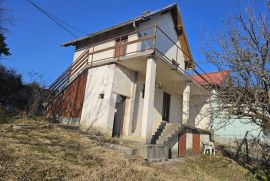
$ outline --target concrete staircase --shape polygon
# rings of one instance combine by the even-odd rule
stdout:
[[[159,138],[165,127],[167,123],[166,121],[162,121],[154,134],[153,136],[152,134],[151,144],[156,144],[156,142]]]
[[[153,145],[155,141],[155,144],[162,145],[168,145],[172,138],[177,134],[178,134],[181,128],[181,124],[177,123],[165,123],[165,127],[161,126],[160,125],[161,129],[163,127],[163,129],[159,130],[159,128],[156,133],[159,132],[159,136],[153,135],[154,140],[156,137],[156,139],[153,143]],[[164,123],[161,123],[161,125],[163,125]]]

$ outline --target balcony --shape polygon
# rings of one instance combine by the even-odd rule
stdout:
[[[69,84],[79,75],[85,70],[91,67],[101,65],[118,61],[120,62],[123,60],[131,60],[135,58],[139,59],[138,58],[152,54],[159,55],[165,62],[171,66],[176,70],[181,72],[185,75],[185,68],[184,55],[187,55],[187,53],[183,51],[179,45],[170,38],[162,29],[155,25],[150,27],[143,28],[126,34],[92,45],[86,49],[80,50],[80,54],[68,68],[52,83],[49,89],[54,95],[60,92]]]

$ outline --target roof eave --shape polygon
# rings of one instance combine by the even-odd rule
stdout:
[[[121,23],[118,25],[107,28],[103,29],[105,30],[98,31],[94,33],[88,35],[84,37],[67,42],[61,45],[62,46],[66,47],[72,45],[74,46],[77,43],[81,41],[85,40],[94,36],[100,35],[100,34],[114,30],[118,28],[119,28],[135,23],[139,22],[145,18],[147,18],[158,13],[161,13],[165,11],[172,10],[174,8],[178,8],[176,3],[175,3],[156,11],[150,12],[150,13],[146,15],[142,15],[127,21],[128,22]]]

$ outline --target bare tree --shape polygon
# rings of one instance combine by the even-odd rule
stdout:
[[[214,35],[207,45],[206,52],[207,59],[221,70],[229,70],[230,74],[217,92],[218,101],[220,110],[226,113],[227,117],[235,116],[239,118],[245,117],[249,117],[253,123],[258,125],[265,130],[269,130],[270,126],[270,86],[270,56],[269,52],[270,40],[270,15],[270,0],[266,0],[265,3],[264,9],[259,12],[251,8],[247,8],[237,16],[229,17],[225,23],[225,27],[221,32]]]
[[[45,111],[45,107],[43,103],[46,101],[47,97],[47,92],[44,88],[46,84],[44,80],[42,75],[34,72],[29,72],[29,75],[31,82],[32,83],[26,84],[27,91],[29,95],[28,96],[27,111],[28,116],[43,116]]]
[[[222,31],[212,36],[207,45],[205,51],[206,56],[209,62],[217,66],[219,70],[227,70],[230,72],[228,76],[221,86],[216,89],[215,102],[218,105],[215,111],[215,115],[219,115],[220,112],[223,116],[223,120],[218,124],[229,124],[231,118],[249,118],[247,120],[261,127],[263,131],[270,132],[270,45],[270,0],[265,0],[259,10],[256,8],[259,2],[252,4],[252,7],[246,8],[236,16],[230,16],[225,23]],[[267,176],[270,174],[269,162],[270,160],[270,146],[258,137],[254,138],[250,144],[254,150],[260,150],[260,157],[263,162],[258,164]],[[246,140],[247,159],[249,150],[248,142]],[[270,180],[270,175],[266,177]]]

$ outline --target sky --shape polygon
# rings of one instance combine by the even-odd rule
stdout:
[[[44,9],[45,9],[58,18],[87,33],[92,33],[104,28],[138,16],[147,10],[156,10],[173,3],[177,3],[180,9],[187,37],[194,60],[207,72],[215,70],[213,66],[206,62],[202,52],[203,46],[209,32],[213,33],[222,30],[223,22],[229,14],[234,14],[238,12],[240,8],[239,1],[235,0],[205,0],[201,1],[197,0],[90,0],[31,0]],[[8,11],[9,16],[11,16],[16,20],[11,24],[6,25],[9,31],[6,34],[8,45],[12,54],[10,57],[0,60],[0,63],[16,69],[22,75],[25,82],[30,82],[29,72],[33,72],[41,74],[48,85],[60,75],[72,62],[74,47],[62,47],[61,45],[66,42],[75,38],[59,27],[51,20],[39,11],[26,0],[5,0],[3,5]],[[75,32],[79,36],[83,36],[80,32]]]

